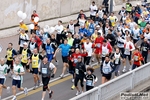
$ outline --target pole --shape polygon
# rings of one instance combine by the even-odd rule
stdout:
[[[110,0],[110,13],[113,12],[113,0]]]

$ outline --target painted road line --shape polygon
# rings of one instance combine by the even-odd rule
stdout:
[[[56,78],[52,80],[51,79],[49,83],[55,82],[56,81],[60,79],[60,77]],[[3,99],[1,100],[8,100],[14,97],[13,96],[13,95],[10,96]],[[15,95],[17,96],[25,93],[23,91],[18,93]],[[30,88],[29,87],[28,91],[32,91],[34,87]],[[65,74],[64,77],[66,77],[70,75],[71,74]],[[39,87],[43,86],[43,84],[39,84],[41,85]]]
[[[18,96],[17,97],[18,100],[20,100],[26,97],[39,92],[42,91],[43,88],[41,87],[39,88],[35,89],[37,90],[33,90],[27,93],[29,94],[26,96],[23,94],[22,94]],[[51,87],[66,81],[72,78],[72,76],[68,76],[64,78],[53,82],[51,84],[50,82],[48,86]],[[94,66],[94,69],[100,68],[98,66]]]
[[[52,80],[51,79],[49,83],[56,82],[54,81],[60,80],[60,77],[56,78]],[[9,96],[1,100],[8,100],[14,97],[13,96],[12,94],[11,96]],[[18,96],[24,94],[24,92],[19,92],[15,95]],[[71,74],[65,74],[63,79],[62,80],[66,77],[67,77]],[[95,63],[91,64],[91,66],[96,66],[97,64],[98,63]],[[28,89],[29,92],[28,93],[33,90],[33,87]],[[42,84],[39,86],[42,87],[44,85]],[[99,67],[94,67],[95,69]],[[68,80],[69,80],[69,79],[68,78]],[[35,91],[35,90],[34,89],[34,91]]]

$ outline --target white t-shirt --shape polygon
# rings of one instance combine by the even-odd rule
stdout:
[[[95,5],[93,6],[92,4],[90,7],[91,12],[90,10],[90,15],[95,16],[96,15],[96,11],[94,10],[97,10],[97,6]]]
[[[79,19],[79,24],[80,26],[84,26],[86,21],[87,20]]]
[[[149,41],[150,37],[150,32],[149,34],[145,33],[144,32],[144,37],[148,39]]]
[[[88,43],[88,45],[85,41],[84,46],[84,47],[88,54],[88,56],[92,56],[92,43]]]
[[[104,13],[103,10],[98,10],[98,14],[100,18],[103,18]]]
[[[16,73],[20,73],[25,72],[23,67],[20,63],[19,65],[14,64],[13,72]],[[19,75],[17,75],[13,74],[13,79],[16,80],[21,80],[21,76]]]
[[[2,65],[4,66],[0,65],[0,78],[6,78],[5,75],[7,73],[8,65],[6,64]]]
[[[133,39],[138,39],[138,36],[140,36],[140,32],[139,34],[140,30],[139,28],[137,29],[134,28],[133,31]]]
[[[61,34],[61,33],[63,30],[63,25],[57,25],[56,24],[55,29],[57,32],[57,34]]]
[[[20,34],[19,40],[20,39],[21,39],[20,42],[20,47],[23,47],[23,43],[27,42],[24,40],[29,40],[29,38],[27,34],[25,32],[24,34]]]

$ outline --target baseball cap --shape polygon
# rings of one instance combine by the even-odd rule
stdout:
[[[81,59],[83,57],[79,56],[78,55],[78,59]]]
[[[24,42],[23,45],[28,45],[28,43],[26,42]]]

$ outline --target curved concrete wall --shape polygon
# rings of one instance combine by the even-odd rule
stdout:
[[[21,10],[27,14],[27,18],[23,21],[26,23],[30,23],[30,17],[32,13],[33,10],[36,10],[40,17],[40,20],[44,20],[48,19],[61,17],[70,15],[76,13],[78,13],[81,9],[85,10],[89,10],[89,7],[92,1],[95,1],[98,6],[101,5],[103,0],[1,0],[0,5],[1,5],[0,9],[1,13],[0,18],[0,29],[1,29],[13,26],[18,25],[20,19],[17,15],[17,11]],[[124,1],[122,0],[113,0],[115,1],[115,5],[121,4]]]

